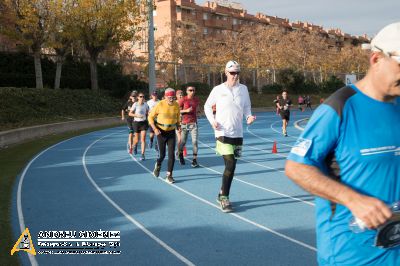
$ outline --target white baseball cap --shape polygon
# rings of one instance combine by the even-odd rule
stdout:
[[[233,60],[229,61],[226,65],[225,70],[227,70],[229,72],[240,72],[240,66],[236,61]]]
[[[367,49],[378,52],[382,52],[389,56],[395,57],[392,54],[396,53],[400,57],[400,22],[396,22],[388,25],[381,29],[378,33],[372,40],[370,44],[363,44],[362,47],[363,49]]]

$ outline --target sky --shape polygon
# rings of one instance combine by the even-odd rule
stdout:
[[[282,0],[234,0],[230,2],[238,2],[242,4],[249,14],[255,15],[258,12],[271,16],[276,16],[289,19],[289,23],[298,21],[309,22],[321,26],[325,29],[338,28],[344,32],[353,35],[361,35],[366,34],[372,38],[380,29],[389,24],[395,22],[400,22],[400,0],[380,0],[376,1],[368,0]],[[195,0],[196,4],[202,5],[207,1],[201,0]]]

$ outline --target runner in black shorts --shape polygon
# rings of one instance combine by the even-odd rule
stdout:
[[[280,110],[280,115],[282,119],[282,132],[285,137],[287,136],[287,125],[290,119],[290,107],[292,104],[291,100],[288,98],[288,94],[287,91],[284,90],[282,93],[282,98],[279,100],[278,105],[278,106]]]
[[[143,93],[139,93],[138,97],[138,101],[133,104],[130,111],[129,116],[133,117],[134,121],[133,124],[134,134],[133,147],[135,156],[137,153],[137,146],[139,139],[139,134],[141,141],[141,160],[145,160],[146,138],[146,133],[148,128],[148,124],[147,117],[149,111],[149,107],[145,101]]]
[[[128,144],[127,143],[129,153],[132,154],[133,144],[132,146],[133,138],[133,131],[134,133],[133,124],[133,118],[128,115],[133,104],[135,103],[138,92],[134,90],[135,91],[132,91],[127,102],[123,105],[121,112],[121,119],[124,120],[125,120],[126,117],[126,122],[129,129]]]

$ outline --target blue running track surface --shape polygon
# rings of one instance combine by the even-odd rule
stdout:
[[[188,156],[186,165],[182,166],[176,160],[174,172],[176,183],[172,185],[165,183],[167,156],[162,166],[160,178],[153,177],[152,172],[157,154],[154,149],[146,151],[146,160],[140,162],[140,147],[137,155],[129,155],[126,148],[127,129],[123,127],[108,129],[76,137],[59,143],[43,151],[31,160],[18,177],[13,194],[13,230],[16,241],[24,229],[28,226],[37,255],[33,256],[21,251],[14,254],[19,256],[23,265],[221,265],[316,265],[316,252],[313,197],[292,183],[284,174],[284,162],[300,131],[293,126],[294,122],[310,116],[309,112],[292,112],[287,137],[282,136],[280,117],[273,113],[257,113],[257,120],[250,126],[244,125],[244,139],[243,156],[238,162],[230,197],[235,212],[229,214],[221,212],[216,199],[221,183],[221,176],[224,169],[223,159],[214,152],[215,141],[211,127],[206,119],[199,119],[199,168],[190,168],[192,150],[190,136],[187,143]],[[67,254],[38,254],[42,251],[57,251],[38,246],[40,231],[87,231],[120,231],[119,254]],[[273,141],[277,142],[278,153],[272,153]]]

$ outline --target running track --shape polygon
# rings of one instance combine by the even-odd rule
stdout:
[[[43,151],[33,158],[19,176],[14,190],[13,201],[13,230],[16,241],[25,227],[29,228],[36,251],[40,250],[37,244],[38,231],[54,230],[116,230],[121,232],[120,255],[40,255],[32,256],[25,252],[18,252],[22,265],[123,265],[316,265],[316,248],[314,228],[314,208],[313,197],[296,186],[284,174],[284,161],[300,132],[292,123],[311,115],[293,111],[286,138],[281,135],[281,119],[272,112],[258,113],[256,122],[249,127],[244,127],[245,144],[242,158],[238,163],[230,197],[236,212],[229,214],[222,213],[215,199],[220,186],[224,160],[213,151],[215,142],[211,128],[205,119],[199,120],[199,162],[201,167],[194,169],[190,167],[191,141],[188,137],[188,157],[186,166],[182,166],[176,161],[174,173],[176,184],[168,185],[161,177],[165,177],[166,165],[165,160],[159,180],[151,175],[157,153],[148,149],[146,161],[138,161],[139,156],[129,155],[126,150],[127,130],[123,127],[108,129],[76,137],[59,143]],[[274,140],[278,143],[278,154],[271,153]]]

